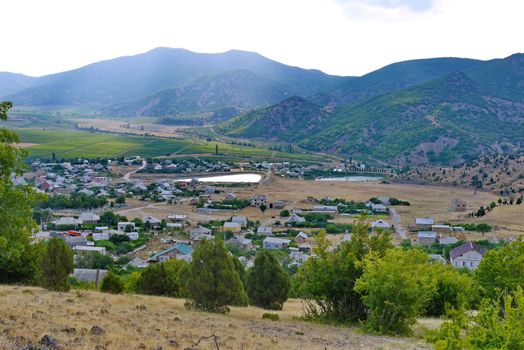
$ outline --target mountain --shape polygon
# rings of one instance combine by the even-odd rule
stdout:
[[[152,95],[134,100],[109,106],[100,110],[100,114],[115,116],[152,116],[157,117],[170,116],[194,112],[213,111],[232,106],[243,109],[249,109],[261,106],[266,106],[287,98],[288,91],[284,85],[260,78],[249,70],[234,70],[199,79],[192,84],[180,87],[164,89]]]
[[[327,75],[317,70],[307,70],[282,64],[266,58],[256,53],[234,50],[216,54],[195,53],[184,49],[158,48],[145,53],[99,62],[74,70],[42,77],[31,87],[8,96],[16,105],[38,105],[54,106],[65,105],[104,106],[137,99],[157,93],[164,89],[175,88],[193,84],[200,79],[229,71],[248,70],[260,78],[282,87],[290,97],[295,94],[307,96],[327,90],[345,78]]]
[[[305,148],[361,157],[372,159],[390,164],[418,164],[428,162],[452,163],[461,161],[480,154],[497,153],[521,153],[524,145],[524,103],[501,98],[493,95],[463,73],[457,72],[432,81],[398,91],[371,98],[362,102],[337,108],[330,116],[323,125],[316,128],[314,133],[297,132],[305,135],[297,143]],[[257,137],[263,139],[271,137],[271,126],[255,129],[234,128],[233,125],[250,125],[249,121],[234,120],[223,125],[224,133],[239,136]],[[256,118],[270,121],[279,119],[267,114]],[[295,139],[282,133],[281,140],[291,142]],[[249,113],[237,118],[253,118]]]
[[[396,91],[422,83],[430,81],[454,72],[472,69],[483,64],[483,62],[478,60],[459,58],[434,58],[430,59],[422,59],[400,62],[389,65],[360,77],[342,82],[330,92],[325,92],[311,97],[312,101],[320,105],[333,106],[358,102],[368,98],[390,92]]]
[[[285,140],[289,142],[293,142],[300,141],[303,137],[307,137],[312,134],[318,133],[323,125],[329,122],[330,114],[325,111],[321,107],[298,96],[294,96],[272,106],[251,111],[234,118],[219,127],[219,131],[226,132],[229,136],[256,137],[274,140]]]
[[[17,92],[18,91],[25,89],[31,86],[38,78],[27,76],[22,74],[18,74],[5,72],[0,72],[0,98]]]

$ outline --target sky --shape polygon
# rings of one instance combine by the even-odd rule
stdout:
[[[358,76],[392,63],[409,59],[452,56],[484,59],[501,58],[517,52],[524,52],[524,19],[524,1],[520,0],[141,0],[7,0],[1,2],[0,36],[2,48],[0,54],[0,70],[38,76],[74,69],[97,61],[141,53],[160,46],[182,48],[198,52],[221,52],[233,49],[253,51],[280,62],[298,67],[319,69],[329,74]]]

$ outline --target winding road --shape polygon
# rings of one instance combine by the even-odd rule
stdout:
[[[144,169],[147,165],[147,164],[146,160],[143,160],[142,163],[142,165],[138,168],[132,171],[125,174],[122,178],[123,180],[127,182],[131,182],[130,176]]]
[[[406,230],[402,228],[400,222],[401,222],[401,218],[394,208],[389,208],[390,215],[392,219],[394,228],[395,228],[395,232],[399,235],[402,240],[404,240],[408,239]]]

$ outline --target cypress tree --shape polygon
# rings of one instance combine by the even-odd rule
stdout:
[[[73,258],[73,253],[70,248],[66,245],[65,241],[59,238],[52,238],[48,242],[41,260],[42,280],[42,286],[47,289],[57,291],[69,291],[69,285],[67,279],[69,274],[70,274],[74,271]]]
[[[281,310],[285,301],[287,300],[290,287],[290,281],[289,277],[275,257],[268,251],[262,251],[257,256],[254,263],[254,267],[249,272],[247,278],[247,289],[250,303],[266,309]]]
[[[228,305],[247,306],[248,299],[238,273],[235,270],[233,260],[228,254],[223,242],[219,237],[215,237],[215,241],[202,241],[196,248],[193,253],[193,258],[190,269],[191,273],[187,285],[188,292],[190,298],[188,306],[204,311],[219,312],[229,312]]]
[[[138,291],[143,294],[167,296],[180,296],[181,284],[179,276],[179,271],[187,264],[183,261],[173,259],[164,263],[151,264],[142,272],[137,282]]]

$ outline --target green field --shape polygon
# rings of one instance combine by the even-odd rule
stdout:
[[[227,143],[208,141],[196,138],[190,139],[171,139],[146,136],[125,135],[121,134],[81,131],[69,129],[63,130],[52,129],[20,128],[14,128],[20,136],[23,143],[36,144],[26,148],[29,152],[29,158],[43,158],[50,157],[54,154],[58,159],[79,158],[98,158],[139,155],[148,158],[172,155],[193,155],[210,156],[214,155],[216,144],[219,148],[219,157],[238,159],[260,158],[267,159],[282,159],[302,161],[319,161],[318,157],[304,153],[295,153],[275,152],[264,148],[235,145]]]

